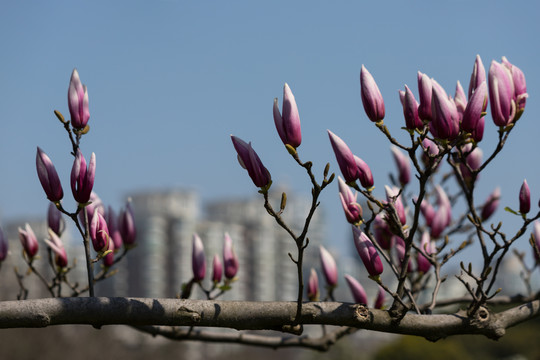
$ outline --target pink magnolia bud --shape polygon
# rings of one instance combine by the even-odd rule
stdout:
[[[38,244],[36,236],[28,223],[26,223],[24,230],[18,227],[19,237],[22,245],[25,252],[29,259],[31,259],[37,254],[38,248]]]
[[[112,207],[110,205],[104,217],[108,226],[109,231],[109,235],[114,245],[114,251],[116,252],[122,247],[123,241],[118,222],[118,219]]]
[[[63,268],[68,265],[68,261],[66,252],[64,246],[62,242],[58,236],[53,230],[48,228],[49,238],[44,240],[45,242],[51,249],[54,253],[55,257],[55,262],[58,267]]]
[[[383,271],[383,266],[379,256],[375,247],[367,235],[358,228],[353,225],[353,237],[356,249],[366,269],[371,276],[376,276],[380,275]]]
[[[105,208],[102,201],[99,197],[95,192],[92,192],[90,196],[90,204],[83,209],[87,211],[89,221],[91,221],[93,215],[96,210],[99,212],[104,216],[105,214]],[[84,211],[80,211],[79,214],[79,219],[83,226],[85,226],[85,222]]]
[[[2,229],[0,227],[0,261],[4,261],[6,258],[8,254],[8,246],[9,248],[8,240],[5,235]]]
[[[212,272],[212,281],[216,284],[220,282],[222,278],[223,268],[221,261],[218,255],[216,254],[215,254],[213,259],[212,266],[213,271]]]
[[[482,221],[484,221],[491,217],[495,211],[496,211],[500,201],[501,193],[500,189],[498,186],[489,196],[482,207],[481,215]]]
[[[319,286],[318,277],[316,272],[314,268],[311,268],[309,279],[308,278],[307,293],[308,299],[311,301],[318,301],[319,299]]]
[[[90,237],[92,241],[95,252],[104,252],[109,249],[109,232],[107,224],[102,214],[98,211],[94,211],[90,225]]]
[[[399,262],[399,268],[401,268],[401,266],[404,260],[405,256],[405,250],[406,252],[405,244],[404,240],[401,237],[395,236],[395,249]],[[410,258],[409,259],[407,266],[407,271],[409,272],[413,272],[414,270],[413,264]]]
[[[362,159],[355,155],[354,156],[355,162],[357,166],[358,170],[358,174],[361,185],[365,188],[371,188],[374,184],[372,173],[369,167]]]
[[[430,123],[430,132],[436,137],[442,139],[452,139],[456,138],[459,132],[459,125],[460,117],[455,104],[448,96],[442,87],[434,80],[432,82],[433,86],[432,91],[432,119]]]
[[[362,208],[357,201],[357,193],[352,191],[349,186],[348,187],[342,178],[338,176],[339,196],[348,222],[352,224],[358,224],[362,219]]]
[[[332,287],[336,287],[338,278],[337,267],[335,261],[331,254],[322,246],[320,246],[320,259],[321,265],[327,284]]]
[[[405,84],[405,91],[403,95],[402,103],[403,107],[403,112],[407,128],[411,130],[418,129],[422,129],[424,125],[418,114],[418,109],[419,105],[414,96],[411,90]],[[401,91],[400,93],[400,100],[401,98]]]
[[[491,107],[491,112],[495,125],[500,126],[507,126],[513,121],[516,115],[516,107],[514,86],[511,73],[506,67],[494,61],[492,61],[489,71],[488,80],[489,78],[489,95]]]
[[[232,244],[232,240],[227,232],[225,234],[224,239],[223,256],[225,271],[225,275],[227,279],[232,279],[236,276],[239,266],[238,259],[234,251]]]
[[[347,183],[355,182],[359,177],[359,173],[358,166],[356,162],[355,158],[352,152],[343,140],[329,130],[327,130],[331,144],[339,166],[341,171],[344,178]]]
[[[387,223],[383,218],[382,214],[377,214],[374,220],[373,225],[373,230],[375,239],[382,249],[388,250],[393,246],[392,239],[393,235]]]
[[[477,142],[481,140],[483,136],[484,122],[480,122],[484,115],[485,106],[487,106],[487,85],[484,80],[477,88],[471,97],[464,112],[461,127],[464,130],[473,134],[473,137]]]
[[[73,165],[71,175],[71,187],[74,198],[79,204],[86,204],[90,199],[93,187],[95,175],[96,161],[94,152],[91,156],[90,162],[87,169],[86,161],[80,150],[78,150]]]
[[[530,198],[530,190],[528,184],[526,180],[525,179],[521,187],[519,195],[519,203],[520,213],[525,214],[527,214],[530,210],[531,203]]]
[[[277,98],[274,99],[273,114],[276,128],[281,139],[285,145],[290,145],[296,149],[301,143],[301,133],[300,120],[298,110],[293,93],[287,84],[285,82],[283,93],[283,98],[282,115],[279,111],[278,102]]]
[[[133,245],[135,243],[137,234],[133,209],[131,203],[131,199],[127,200],[125,209],[119,214],[118,224],[122,240],[125,246]]]
[[[353,296],[354,301],[358,304],[367,305],[367,295],[363,287],[356,279],[349,275],[344,276]]]
[[[472,96],[476,90],[482,83],[486,81],[485,69],[481,59],[479,55],[477,55],[475,61],[469,84],[468,94],[468,98],[470,102]],[[482,111],[485,112],[487,105],[487,99],[485,105]]]
[[[271,176],[268,170],[264,166],[262,162],[250,143],[249,144],[237,137],[231,135],[231,139],[238,156],[238,160],[241,166],[248,171],[248,173],[256,187],[262,188],[267,187],[271,182]]]
[[[196,234],[194,234],[192,244],[192,262],[193,278],[196,282],[200,282],[204,279],[206,270],[206,262],[203,243],[199,236]]]
[[[374,308],[377,309],[382,309],[384,306],[386,294],[385,290],[380,286],[379,285],[378,290],[377,297],[374,304]]]
[[[46,194],[48,199],[53,202],[59,202],[63,197],[63,191],[58,175],[54,166],[52,162],[48,156],[38,147],[37,149],[36,162],[36,166],[39,180]]]
[[[430,225],[431,235],[433,238],[437,238],[441,235],[448,225],[448,208],[445,206],[440,206],[436,212]]]
[[[108,253],[103,259],[103,265],[106,267],[112,267],[114,264],[114,255],[117,250],[113,241],[110,241],[108,250],[112,251]]]
[[[426,255],[431,255],[434,251],[433,244],[431,240],[430,234],[427,232],[422,233],[420,248]],[[431,267],[431,264],[427,258],[423,254],[419,252],[417,256],[417,272],[427,273]]]
[[[362,65],[360,74],[361,96],[364,109],[369,119],[373,122],[377,122],[383,120],[385,116],[385,110],[384,101],[377,85],[374,79],[367,69]]]
[[[427,167],[429,164],[429,156],[437,156],[439,153],[439,149],[438,145],[434,142],[427,138],[426,138],[422,141],[423,149],[422,160]]]
[[[460,121],[467,105],[467,98],[462,87],[460,82],[458,80],[457,82],[456,88],[455,92],[454,101],[457,110],[460,115]]]
[[[483,151],[478,147],[473,148],[473,144],[469,143],[461,147],[463,155],[465,158],[465,162],[467,165],[460,163],[459,167],[462,175],[465,181],[470,188],[473,185],[473,181],[477,179],[479,176],[474,177],[472,172],[468,169],[477,170],[481,167],[482,163]]]
[[[72,73],[68,90],[68,105],[71,117],[71,123],[74,128],[79,129],[84,129],[88,122],[90,116],[89,111],[89,105],[87,87],[81,83],[78,72],[75,68]]]
[[[425,199],[423,199],[420,205],[420,210],[426,222],[426,225],[431,226],[433,220],[435,216],[435,211],[432,205]],[[414,199],[415,201],[416,203],[416,199]]]
[[[523,73],[517,66],[513,65],[503,56],[502,59],[502,63],[506,68],[510,70],[511,75],[514,87],[514,98],[517,106],[516,113],[516,119],[520,117],[524,110],[526,104],[526,100],[528,97],[526,84],[525,77]]]
[[[402,201],[401,196],[399,193],[399,189],[395,187],[390,187],[386,185],[385,184],[385,189],[387,200],[389,203],[393,203],[397,214],[399,219],[401,223],[401,225],[405,225],[406,223],[406,215],[404,206]]]
[[[420,104],[418,110],[418,114],[421,119],[426,122],[431,121],[432,117],[432,81],[427,75],[422,73],[419,70],[418,75],[418,80],[419,98]]]
[[[48,209],[47,216],[48,227],[54,231],[58,236],[61,236],[65,228],[65,222],[62,216],[62,214],[55,205],[51,202],[50,201]]]
[[[446,207],[447,212],[447,216],[446,220],[448,226],[451,222],[452,218],[452,206],[448,197],[446,193],[443,188],[439,185],[437,184],[435,188],[437,195],[437,204],[439,208],[444,207]]]
[[[410,182],[411,174],[411,170],[410,165],[409,158],[405,155],[396,147],[392,145],[391,150],[395,162],[398,169],[400,183],[402,186],[407,184]]]

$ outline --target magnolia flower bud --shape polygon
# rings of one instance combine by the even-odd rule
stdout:
[[[86,204],[90,199],[93,187],[95,175],[96,161],[95,154],[92,153],[90,162],[87,169],[86,161],[80,150],[78,150],[73,164],[71,175],[71,187],[74,198],[79,204]]]
[[[321,265],[327,284],[331,287],[336,287],[338,278],[337,267],[335,261],[331,254],[322,246],[320,246],[320,257]]]
[[[192,243],[192,262],[193,278],[196,282],[200,282],[204,279],[206,270],[206,262],[203,243],[199,236],[194,233]]]
[[[49,246],[54,253],[55,257],[55,262],[58,267],[63,268],[68,265],[68,261],[66,252],[64,246],[62,242],[58,236],[53,230],[49,228],[48,231],[49,235],[49,239],[44,239],[45,243]]]
[[[38,248],[38,244],[36,236],[32,229],[27,222],[24,229],[18,228],[19,238],[23,247],[24,251],[29,259],[31,259],[37,254]]]
[[[354,278],[350,275],[346,275],[344,276],[353,296],[354,301],[358,304],[367,305],[367,296],[365,291],[361,284]]]
[[[249,144],[237,137],[231,135],[231,139],[234,147],[238,155],[238,160],[241,166],[246,169],[254,184],[258,187],[263,188],[268,186],[271,181],[271,176],[268,170],[264,166],[262,162],[250,143]]]
[[[54,166],[52,162],[48,156],[38,147],[37,149],[36,162],[36,166],[39,180],[46,194],[48,199],[53,202],[59,202],[63,197],[63,191],[58,175]]]
[[[302,143],[300,121],[298,110],[293,93],[287,84],[284,84],[282,114],[279,112],[278,99],[274,99],[273,114],[276,128],[281,139],[284,144],[297,148]]]
[[[530,210],[531,203],[530,196],[530,190],[528,184],[526,180],[525,179],[521,187],[519,195],[519,203],[520,213],[525,214],[527,214]]]
[[[362,208],[357,201],[357,194],[351,190],[349,186],[348,187],[342,178],[338,176],[339,194],[340,199],[348,222],[352,224],[358,224],[362,219]]]
[[[90,116],[89,111],[89,105],[87,87],[81,83],[78,72],[75,68],[72,73],[68,90],[68,105],[71,117],[71,123],[74,128],[79,129],[84,129],[88,122]]]
[[[501,193],[500,189],[498,186],[489,196],[482,207],[481,215],[482,221],[484,221],[491,217],[495,211],[496,211],[500,201]]]
[[[221,261],[218,255],[216,254],[215,254],[213,259],[212,266],[213,271],[212,272],[212,281],[216,284],[220,282],[222,278],[223,268]]]
[[[318,301],[319,299],[319,286],[318,277],[316,272],[314,268],[311,268],[309,279],[308,278],[307,293],[308,299],[311,301]]]
[[[227,279],[232,279],[236,276],[239,266],[238,259],[234,251],[232,244],[232,240],[228,233],[225,233],[224,237],[223,258],[225,270],[225,275]]]
[[[361,92],[361,96],[364,109],[368,117],[371,121],[376,122],[383,120],[385,115],[385,110],[384,101],[377,85],[374,79],[367,69],[362,65],[360,76]]]
[[[355,158],[352,152],[343,140],[329,130],[327,130],[331,144],[339,166],[341,171],[344,178],[347,183],[355,182],[359,177],[359,173],[358,166],[356,162]]]
[[[375,247],[367,235],[359,229],[353,225],[353,237],[355,246],[366,269],[371,276],[376,276],[380,275],[383,271],[383,266],[379,256]]]
[[[398,169],[400,183],[402,186],[407,184],[410,182],[411,172],[409,158],[402,153],[396,146],[392,146],[391,151],[395,162]]]
[[[418,82],[419,98],[420,102],[418,110],[418,114],[421,120],[425,122],[431,121],[432,117],[432,81],[427,75],[422,73],[419,71],[417,76],[418,78]]]

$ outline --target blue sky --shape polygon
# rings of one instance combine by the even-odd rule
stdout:
[[[479,201],[483,201],[496,185],[502,186],[502,204],[517,207],[517,195],[523,179],[527,178],[533,197],[533,210],[540,193],[540,176],[538,140],[540,133],[538,98],[540,41],[539,5],[535,2],[455,1],[402,1],[374,2],[276,1],[267,3],[246,1],[158,1],[4,1],[0,13],[0,44],[2,48],[0,78],[1,129],[0,134],[0,221],[27,215],[41,215],[48,206],[35,172],[35,155],[38,144],[50,155],[60,174],[66,194],[66,204],[71,204],[68,178],[72,163],[67,136],[52,112],[56,108],[67,116],[67,89],[72,68],[76,67],[89,92],[91,132],[83,138],[82,149],[87,158],[94,151],[98,159],[95,189],[106,202],[118,207],[130,191],[188,186],[197,190],[204,200],[236,196],[251,196],[257,192],[246,172],[239,166],[229,137],[231,133],[251,142],[272,175],[275,184],[285,184],[301,194],[309,195],[308,180],[288,156],[275,130],[272,115],[273,97],[281,98],[283,84],[287,81],[295,95],[302,120],[303,143],[299,149],[302,160],[312,160],[319,175],[327,162],[339,173],[325,129],[331,129],[371,166],[379,196],[394,166],[387,142],[364,114],[359,94],[359,74],[362,63],[372,72],[386,102],[386,123],[396,137],[405,141],[404,122],[397,92],[407,84],[417,93],[416,71],[426,72],[453,94],[458,79],[466,90],[476,54],[480,54],[487,69],[492,59],[499,61],[503,55],[525,72],[529,95],[526,111],[503,153],[479,180]],[[341,211],[335,183],[321,198],[331,225],[328,243],[350,241],[350,234]],[[486,155],[495,145],[496,129],[488,114],[483,145]]]

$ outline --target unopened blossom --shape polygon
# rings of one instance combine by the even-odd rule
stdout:
[[[48,227],[54,231],[58,236],[61,236],[65,228],[65,222],[62,216],[62,214],[54,204],[50,201],[47,213],[47,221]]]
[[[366,269],[371,276],[376,276],[380,275],[383,271],[383,266],[377,251],[375,247],[369,237],[357,227],[353,225],[353,237],[355,246],[360,257]]]
[[[398,188],[385,185],[385,190],[388,203],[393,203],[399,220],[402,226],[406,224],[406,215],[404,206],[402,201],[400,192]]]
[[[53,230],[48,228],[49,238],[44,240],[46,244],[50,247],[54,254],[55,258],[55,263],[59,268],[64,268],[68,265],[68,261],[66,252],[63,243],[57,234]]]
[[[119,219],[111,206],[109,206],[105,215],[105,219],[108,226],[110,239],[114,245],[114,251],[117,251],[121,249],[123,244],[123,241],[119,225]]]
[[[225,277],[228,279],[232,279],[236,276],[239,266],[238,259],[234,251],[232,244],[232,240],[228,233],[225,233],[224,239],[223,256],[224,265],[225,271]]]
[[[528,97],[525,77],[522,71],[516,66],[512,64],[503,56],[502,59],[502,64],[510,71],[514,87],[514,99],[516,103],[516,121],[520,117],[524,110],[526,104],[526,100]]]
[[[411,170],[410,165],[409,158],[400,151],[396,146],[392,146],[391,149],[392,154],[398,170],[399,178],[398,176],[399,181],[402,186],[407,184],[410,182],[411,174]]]
[[[337,266],[335,261],[331,254],[322,246],[320,246],[320,259],[321,265],[327,284],[331,287],[336,287],[338,279]]]
[[[440,206],[436,212],[430,225],[431,235],[434,238],[438,238],[448,226],[448,208],[445,206]]]
[[[130,198],[126,203],[125,209],[120,213],[118,220],[118,224],[120,232],[124,246],[130,246],[134,244],[136,240],[137,234],[134,214]]]
[[[431,263],[429,261],[423,254],[430,255],[434,252],[434,249],[429,232],[425,231],[427,232],[423,232],[421,239],[420,248],[424,253],[419,252],[417,256],[417,272],[427,273],[431,267]]]
[[[360,158],[358,156],[354,155],[355,162],[357,166],[358,170],[358,178],[362,186],[367,189],[371,188],[374,184],[372,173],[368,165]]]
[[[421,120],[425,122],[431,121],[432,117],[432,81],[427,75],[422,73],[419,70],[417,76],[418,80],[419,100],[418,114]]]
[[[342,174],[344,178],[347,183],[355,182],[359,177],[359,173],[358,166],[356,162],[355,158],[352,152],[343,140],[329,130],[327,130],[332,147]]]
[[[81,151],[77,149],[77,153],[73,165],[71,175],[71,187],[74,198],[79,204],[86,204],[90,199],[94,183],[96,164],[95,154],[93,152],[87,168],[86,161]]]
[[[273,114],[275,125],[279,135],[282,141],[285,145],[289,145],[295,148],[300,146],[302,138],[301,133],[300,120],[298,110],[294,96],[289,86],[285,82],[283,93],[283,100],[282,113],[280,113],[277,98],[274,99]]]
[[[406,249],[404,240],[400,237],[396,236],[394,249],[396,254],[399,261],[400,266],[400,268],[405,258],[405,255]],[[410,257],[407,266],[407,271],[410,272],[414,271],[413,263],[412,262]]]
[[[193,279],[197,282],[204,280],[206,269],[206,260],[205,256],[204,247],[201,238],[196,234],[194,233],[192,243],[192,261]]]
[[[238,160],[241,166],[246,169],[255,186],[262,188],[267,187],[271,181],[271,176],[268,170],[264,166],[262,162],[250,143],[245,142],[239,138],[231,135],[231,139],[234,147],[238,155]]]
[[[432,119],[430,123],[430,132],[436,137],[442,139],[452,139],[456,138],[459,132],[459,128],[460,116],[454,102],[448,96],[444,90],[436,81],[432,81],[433,86],[432,89]]]
[[[307,286],[307,295],[309,300],[312,301],[318,301],[319,299],[319,283],[317,274],[314,268],[311,268]]]
[[[378,291],[376,299],[374,304],[374,308],[377,309],[382,309],[384,305],[385,301],[386,293],[384,289],[380,286],[378,286]]]
[[[479,142],[476,138],[482,139],[483,135],[483,121],[481,124],[480,121],[485,114],[484,110],[487,103],[487,85],[484,80],[478,87],[471,97],[464,112],[461,124],[461,128],[467,132],[474,134],[476,136],[475,141]]]
[[[106,252],[109,248],[109,244],[110,240],[108,227],[105,219],[103,215],[98,211],[94,211],[90,225],[90,236],[95,252]]]
[[[358,224],[362,219],[362,208],[357,200],[357,193],[352,191],[346,184],[342,178],[338,176],[339,196],[348,222],[352,224]]]
[[[6,258],[8,254],[9,247],[8,240],[3,231],[1,227],[0,230],[0,261],[4,261]]]
[[[405,118],[406,127],[411,130],[418,129],[422,129],[424,125],[422,121],[419,116],[418,111],[419,105],[414,96],[411,90],[405,84],[405,91],[403,94],[403,99],[402,101],[404,118]],[[400,93],[400,99],[401,97],[401,91]]]
[[[59,202],[63,197],[63,191],[62,186],[55,168],[52,162],[48,156],[38,146],[37,150],[36,161],[36,166],[38,177],[43,188],[46,194],[48,199],[53,202]]]
[[[460,115],[460,121],[467,105],[467,98],[465,94],[462,86],[460,82],[458,80],[457,82],[456,89],[455,91],[454,102],[458,111]]]
[[[530,194],[530,190],[528,184],[526,180],[525,179],[520,189],[519,196],[519,205],[520,213],[525,214],[527,214],[530,210],[531,203]]]
[[[468,95],[468,99],[470,102],[472,96],[476,90],[486,79],[486,75],[484,66],[481,59],[479,55],[476,55],[475,61],[469,84]],[[483,109],[485,112],[487,105],[487,101]]]
[[[469,143],[461,147],[461,151],[464,158],[464,162],[460,163],[459,167],[464,180],[466,184],[470,187],[472,187],[473,183],[478,177],[478,175],[474,176],[472,171],[476,171],[480,168],[482,164],[483,152],[481,148],[477,147],[473,148],[473,144]]]
[[[72,73],[68,90],[68,105],[71,117],[71,124],[76,129],[84,129],[86,126],[90,117],[89,108],[88,92],[86,86],[82,84],[76,69],[74,69]]]
[[[426,225],[431,226],[431,224],[435,216],[435,211],[432,205],[424,198],[421,203],[420,206],[420,210],[426,222]],[[415,201],[416,203],[416,198]]]
[[[439,208],[444,207],[446,207],[447,211],[447,224],[450,224],[452,217],[452,206],[448,197],[446,193],[442,187],[438,184],[435,187],[436,194],[437,198],[437,204]]]
[[[377,122],[383,120],[385,116],[385,110],[384,101],[381,94],[379,89],[374,79],[367,69],[362,65],[360,76],[361,92],[361,96],[364,109],[369,119],[373,122]]]
[[[491,217],[498,207],[500,202],[501,192],[499,187],[497,187],[489,196],[482,207],[481,214],[482,221],[484,221]]]
[[[427,138],[425,138],[422,142],[423,149],[422,160],[426,166],[430,164],[429,156],[430,157],[437,156],[439,153],[439,148],[437,144],[431,140]]]
[[[516,106],[514,86],[511,71],[504,66],[496,61],[492,61],[489,71],[488,79],[489,81],[489,99],[491,107],[491,112],[494,123],[498,126],[507,126],[514,121],[516,114]]]
[[[222,263],[218,255],[216,254],[215,254],[213,259],[212,266],[212,280],[215,284],[220,282],[222,278],[223,268]]]
[[[393,235],[386,221],[381,214],[377,214],[374,220],[373,225],[373,229],[374,237],[377,242],[381,248],[387,250],[391,248],[393,244]]]
[[[37,254],[38,248],[38,244],[36,236],[32,229],[28,223],[26,223],[24,229],[18,228],[19,238],[23,247],[24,251],[29,259],[31,259]]]
[[[114,255],[117,250],[113,241],[110,241],[108,250],[110,250],[110,252],[106,255],[103,258],[103,265],[106,267],[110,267],[114,265]]]
[[[344,276],[353,296],[354,301],[358,304],[367,305],[367,295],[363,287],[356,279],[351,276],[346,274]]]

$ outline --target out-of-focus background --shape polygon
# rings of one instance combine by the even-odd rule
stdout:
[[[72,161],[68,138],[52,111],[59,110],[68,118],[67,89],[73,67],[78,69],[82,82],[87,85],[90,102],[90,133],[84,136],[81,147],[87,159],[95,151],[97,164],[95,190],[106,205],[118,211],[128,196],[133,199],[142,242],[125,261],[117,276],[97,289],[99,295],[174,296],[190,275],[191,233],[200,232],[210,257],[221,250],[223,231],[231,232],[244,271],[229,298],[293,300],[296,287],[286,252],[291,243],[265,214],[256,188],[236,160],[230,133],[251,142],[272,175],[276,207],[282,190],[289,196],[288,219],[300,225],[310,197],[309,181],[304,172],[290,158],[277,135],[272,116],[273,98],[282,99],[283,84],[287,82],[295,95],[302,123],[303,143],[299,149],[300,159],[314,161],[314,171],[320,176],[327,161],[339,173],[325,129],[332,129],[373,169],[377,196],[384,196],[384,187],[395,168],[386,139],[365,116],[360,99],[359,74],[362,63],[372,73],[386,102],[385,123],[396,138],[407,141],[398,93],[406,84],[417,94],[417,70],[434,78],[453,96],[458,79],[466,91],[476,54],[480,54],[487,71],[492,60],[505,56],[525,72],[529,96],[525,112],[504,150],[480,178],[477,191],[480,204],[497,185],[502,189],[501,205],[517,208],[519,188],[525,177],[530,185],[534,212],[540,192],[537,139],[540,132],[537,92],[540,76],[537,64],[540,53],[537,2],[454,1],[450,2],[366,2],[278,1],[266,4],[243,1],[230,2],[140,1],[4,1],[0,6],[0,44],[2,48],[0,78],[0,226],[9,230],[12,262],[1,267],[0,278],[12,278],[12,265],[20,265],[16,229],[28,220],[38,228],[43,224],[48,204],[35,173],[36,146],[40,146],[52,159],[64,184],[66,208],[75,207],[68,187]],[[337,184],[332,184],[321,196],[321,211],[315,220],[307,265],[318,267],[317,245],[324,244],[338,260],[340,267],[340,300],[352,301],[341,275],[352,272],[366,287],[371,298],[375,294],[351,246],[351,235],[337,196]],[[125,328],[97,332],[81,327],[102,351],[101,341],[111,341],[109,348],[146,354],[140,349],[164,349],[193,357],[210,349],[223,354],[223,345],[211,347],[166,344],[147,337],[142,341]],[[25,359],[26,342],[6,339],[23,337],[42,338],[52,353],[65,351],[82,340],[61,329],[2,331],[1,348]],[[360,343],[367,357],[399,344],[400,353],[423,346],[424,340],[359,333],[332,352],[334,357],[359,352]],[[506,267],[505,291],[522,292],[518,267],[511,261]],[[489,155],[496,144],[497,130],[488,113],[482,149]],[[471,353],[467,340],[459,344],[442,342],[427,346]],[[499,209],[497,215],[511,233],[519,223],[516,217]],[[522,346],[508,345],[496,355],[531,354]],[[67,236],[70,257],[78,256],[78,240]],[[473,248],[463,258],[474,263],[479,257]],[[15,299],[16,290],[0,295],[2,299]],[[517,248],[529,252],[525,237]]]

